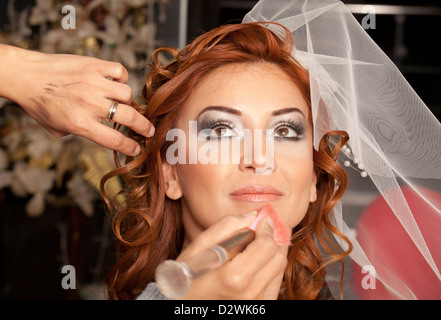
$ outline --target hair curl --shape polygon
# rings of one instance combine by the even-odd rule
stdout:
[[[154,273],[158,264],[167,259],[175,259],[181,251],[184,233],[181,218],[180,202],[166,197],[162,166],[167,148],[173,142],[167,142],[165,138],[168,131],[173,128],[180,111],[180,106],[184,105],[193,90],[204,77],[212,71],[227,64],[238,63],[248,64],[265,62],[275,64],[285,71],[299,88],[306,101],[310,104],[309,74],[292,56],[294,41],[290,32],[280,24],[272,23],[284,30],[285,36],[281,38],[265,27],[264,23],[248,23],[222,26],[200,36],[181,50],[166,47],[156,50],[152,57],[142,94],[145,105],[133,103],[133,107],[151,121],[156,129],[154,137],[147,139],[129,130],[129,135],[143,146],[142,152],[137,158],[127,157],[125,165],[121,165],[115,155],[117,168],[103,177],[100,189],[112,215],[112,226],[117,242],[117,261],[107,278],[108,296],[112,299],[132,299],[139,295],[148,283],[154,280]],[[317,180],[317,200],[311,204],[305,217],[293,230],[293,240],[288,253],[288,263],[279,299],[323,299],[323,284],[326,264],[342,260],[351,250],[351,242],[330,223],[333,208],[343,195],[348,182],[346,172],[336,162],[336,156],[348,139],[346,132],[333,131],[322,137],[318,150],[314,150],[313,157]],[[104,183],[115,176],[121,176],[125,183],[124,195],[127,199],[123,208],[105,194]],[[346,252],[333,244],[329,232],[343,238],[350,246]],[[165,53],[171,55],[174,61],[166,65],[160,65],[160,55]],[[324,260],[315,239],[332,258]],[[342,137],[334,148],[330,148],[330,140],[335,136]]]

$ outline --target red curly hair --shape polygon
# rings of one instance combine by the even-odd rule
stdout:
[[[227,64],[245,64],[267,62],[277,65],[291,78],[301,91],[306,101],[310,104],[309,74],[292,56],[294,41],[290,32],[283,26],[273,23],[286,33],[283,38],[266,28],[264,23],[248,23],[222,26],[200,36],[181,50],[164,47],[154,52],[143,90],[144,105],[133,104],[135,108],[152,122],[156,129],[154,137],[147,139],[133,132],[128,133],[144,147],[142,153],[136,158],[127,157],[125,165],[120,165],[116,156],[117,168],[102,178],[101,187],[103,196],[112,214],[112,224],[117,243],[117,262],[107,277],[108,295],[110,299],[134,299],[141,293],[148,283],[154,281],[154,275],[157,265],[167,259],[175,259],[182,249],[184,234],[179,200],[172,200],[166,197],[162,166],[167,148],[172,142],[165,141],[167,132],[173,128],[180,110],[193,90],[204,77],[212,71]],[[318,150],[314,150],[313,158],[317,179],[317,200],[311,204],[305,217],[292,231],[293,245],[289,248],[287,265],[279,299],[323,299],[323,284],[326,264],[337,261],[342,262],[351,250],[351,242],[330,223],[330,217],[333,208],[342,196],[348,182],[347,174],[336,161],[337,154],[348,139],[346,132],[334,131],[322,137]],[[124,192],[126,199],[124,207],[119,207],[113,199],[108,199],[104,191],[104,183],[118,174],[125,182]],[[330,232],[348,242],[349,249],[345,251],[336,246],[330,236]],[[160,65],[160,53],[173,56],[172,62],[166,65]],[[333,149],[330,145],[330,140],[341,136]],[[327,251],[329,258],[323,259],[320,249]],[[315,238],[320,243],[321,249],[316,245]]]

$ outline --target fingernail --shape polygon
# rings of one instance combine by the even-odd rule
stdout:
[[[138,144],[135,150],[135,155],[134,153],[135,156],[139,154],[141,150],[140,146]]]
[[[257,211],[252,211],[250,212],[249,212],[245,214],[242,215],[245,217],[253,216],[254,214],[254,216],[257,215]]]
[[[155,131],[155,127],[152,125],[150,130],[149,133],[149,137],[152,137],[154,135]]]

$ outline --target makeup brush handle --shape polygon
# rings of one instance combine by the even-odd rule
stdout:
[[[215,246],[192,257],[184,262],[180,262],[172,260],[167,260],[160,264],[157,268],[155,276],[155,280],[160,291],[167,297],[171,299],[179,299],[183,297],[190,288],[192,281],[196,279],[210,271],[214,270],[221,266],[240,252],[255,238],[255,232],[247,228],[236,233],[228,239]]]
[[[215,246],[191,258],[184,262],[180,262],[173,260],[166,260],[157,267],[155,278],[159,290],[167,297],[171,299],[180,299],[186,294],[193,280],[194,280],[206,273],[219,267],[226,261],[226,253],[222,248]]]

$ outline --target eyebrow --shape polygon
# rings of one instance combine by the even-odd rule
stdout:
[[[222,106],[209,106],[204,109],[198,114],[197,119],[199,119],[202,115],[203,114],[210,111],[215,111],[224,112],[240,116],[242,115],[242,112],[236,109],[231,108]]]
[[[215,111],[224,112],[240,116],[242,115],[242,112],[236,109],[223,106],[209,106],[204,109],[198,114],[197,119],[199,119],[204,112]],[[272,116],[277,116],[293,112],[295,112],[299,113],[305,117],[304,113],[298,108],[292,107],[290,108],[286,108],[278,110],[272,112]]]
[[[293,107],[291,108],[286,108],[278,110],[277,110],[273,112],[272,113],[273,116],[277,116],[282,115],[288,113],[295,112],[299,113],[305,117],[304,113],[298,108]]]

